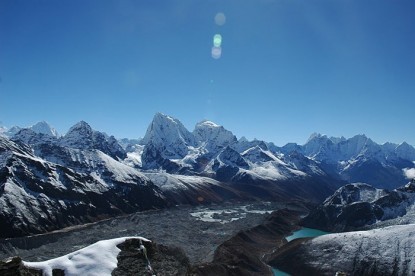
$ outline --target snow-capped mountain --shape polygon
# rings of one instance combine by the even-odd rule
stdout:
[[[0,135],[5,135],[6,131],[7,133],[7,128],[3,126],[0,126]]]
[[[197,124],[193,132],[194,137],[198,144],[203,146],[207,151],[213,154],[218,152],[221,149],[225,148],[226,146],[234,144],[237,140],[233,133],[227,130],[222,126],[220,126],[210,121],[205,120]]]
[[[62,147],[84,150],[96,149],[101,151],[116,159],[122,159],[126,158],[126,154],[123,148],[119,144],[117,140],[112,136],[109,137],[105,134],[101,132],[93,130],[90,125],[83,121],[81,121],[70,128],[68,132],[61,138],[59,142]]]
[[[145,145],[150,144],[154,145],[160,151],[162,158],[169,158],[173,159],[182,158],[188,153],[188,146],[195,146],[195,141],[194,137],[183,125],[180,121],[172,117],[165,115],[161,113],[156,113],[144,137],[140,142]]]
[[[232,145],[233,148],[240,153],[241,153],[253,147],[259,146],[261,149],[265,150],[269,150],[267,143],[263,141],[255,139],[251,141],[247,140],[245,137],[241,137],[236,143]]]
[[[396,146],[397,145],[393,145],[395,146],[393,153],[396,154],[396,157],[407,160],[415,161],[415,148],[409,145],[408,143],[404,142],[400,144]]]
[[[157,112],[148,128],[145,137],[139,141],[125,139],[118,141],[113,137],[93,129],[84,121],[77,123],[63,136],[54,135],[53,129],[42,122],[31,128],[18,129],[11,138],[3,137],[0,153],[0,186],[3,191],[0,195],[0,207],[4,207],[3,215],[4,223],[10,219],[9,214],[13,208],[23,208],[21,212],[32,218],[18,217],[16,224],[28,229],[15,234],[37,233],[87,220],[93,220],[99,217],[153,207],[171,204],[196,204],[210,202],[219,202],[230,199],[303,200],[318,203],[331,194],[347,180],[359,180],[385,187],[395,187],[404,180],[403,169],[414,167],[412,156],[412,147],[405,143],[400,145],[389,144],[378,145],[365,136],[359,135],[352,138],[329,138],[320,134],[313,135],[305,145],[289,144],[280,148],[271,143],[259,140],[249,141],[245,138],[236,139],[232,132],[210,121],[203,121],[197,124],[193,132],[189,132],[178,119]],[[68,219],[58,223],[55,217],[45,214],[47,227],[41,229],[29,225],[39,223],[36,213],[49,208],[55,216],[62,212],[68,215]],[[21,198],[30,198],[38,208],[19,207],[9,202],[28,202]],[[73,205],[67,210],[60,206],[60,200],[73,200]],[[85,212],[75,212],[78,205],[89,206]],[[9,234],[19,227],[11,226]],[[43,195],[49,199],[44,201]]]
[[[341,161],[349,160],[356,157],[360,155],[364,155],[367,153],[374,153],[378,151],[380,147],[370,139],[363,135],[357,135],[349,139],[341,138],[330,138],[324,135],[313,133],[303,147],[303,151],[305,155],[319,161],[324,161],[330,163],[335,163]]]
[[[8,131],[3,132],[4,135],[8,137],[11,137],[21,130],[23,128],[16,126],[14,126],[9,129],[6,130]]]
[[[37,133],[41,133],[47,135],[55,137],[58,137],[59,135],[57,131],[46,122],[45,121],[41,121],[29,127],[29,129],[30,129]]]
[[[313,168],[308,168],[311,163],[307,157],[297,158],[295,167],[292,162],[287,163],[282,160],[283,155],[271,151],[266,142],[258,140],[249,141],[245,138],[237,139],[230,131],[210,121],[203,121],[197,124],[193,133],[187,131],[178,119],[158,113],[148,128],[146,136],[142,141],[144,148],[140,157],[144,169],[161,169],[171,173],[204,175],[222,181],[239,182],[243,179],[250,182],[267,181],[281,181],[281,179],[298,178],[303,178],[326,175],[322,169],[316,169],[317,163],[312,163]],[[179,147],[181,153],[169,154]],[[297,166],[308,172],[298,171]],[[268,143],[275,149],[275,145]]]
[[[48,135],[54,137],[58,137],[59,135],[57,131],[46,122],[45,121],[41,121],[31,126],[23,128],[18,126],[14,126],[11,128],[7,130],[7,128],[3,127],[0,131],[0,132],[9,137],[12,137],[20,131],[20,130],[25,129],[29,129],[36,133],[41,134]]]
[[[159,189],[148,178],[138,171],[118,161],[98,149],[83,150],[63,147],[57,141],[50,143],[51,136],[43,134],[38,134],[29,129],[23,129],[15,136],[13,141],[6,137],[0,137],[0,225],[2,226],[1,237],[11,237],[45,232],[75,224],[97,220],[102,218],[145,209],[165,206],[166,202]]]
[[[314,133],[310,137],[304,145],[289,144],[279,149],[281,152],[287,154],[293,151],[299,152],[319,163],[322,168],[328,173],[341,179],[348,182],[364,182],[369,183],[379,188],[395,188],[404,184],[406,181],[401,169],[414,167],[415,155],[415,149],[407,143],[398,144],[387,143],[380,145],[376,143],[364,135],[357,135],[351,138],[347,139],[343,137],[336,138]]]
[[[313,211],[308,217],[304,219],[304,224],[310,227],[321,229],[332,232],[356,230],[365,227],[372,227],[384,221],[392,220],[398,218],[403,221],[407,217],[414,221],[407,221],[407,223],[415,223],[414,214],[415,216],[415,179],[411,182],[400,188],[391,191],[383,189],[377,189],[370,185],[362,183],[347,184],[339,189],[331,196],[326,199],[323,204]]]
[[[11,140],[16,141],[29,145],[33,145],[43,143],[49,143],[53,144],[58,142],[58,140],[56,137],[41,133],[37,133],[31,129],[29,128],[23,128],[16,133],[12,136]]]

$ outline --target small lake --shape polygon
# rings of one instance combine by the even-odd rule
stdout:
[[[322,231],[317,229],[307,228],[302,228],[292,233],[294,234],[291,235],[286,237],[286,240],[289,242],[296,239],[301,238],[312,237],[316,237],[327,234],[331,234],[328,232]],[[274,276],[288,276],[291,275],[287,273],[282,271],[275,268],[272,268],[272,270],[274,274]]]
[[[317,229],[307,228],[303,228],[301,229],[296,231],[291,235],[286,237],[286,240],[289,242],[295,239],[300,238],[312,237],[316,237],[327,234],[331,234],[328,232],[322,231]]]

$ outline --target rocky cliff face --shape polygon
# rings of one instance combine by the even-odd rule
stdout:
[[[188,258],[185,254],[182,249],[175,247],[162,245],[152,242],[143,241],[141,244],[139,239],[127,239],[126,241],[116,246],[121,250],[117,257],[117,267],[112,271],[111,275],[115,276],[136,275],[186,275],[190,267],[190,263]],[[145,250],[139,250],[141,246],[144,246]]]

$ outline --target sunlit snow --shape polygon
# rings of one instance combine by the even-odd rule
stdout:
[[[112,271],[117,267],[117,255],[121,250],[116,246],[122,243],[127,239],[135,238],[136,239],[140,239],[150,242],[146,239],[141,237],[124,237],[108,240],[103,240],[84,248],[63,256],[53,259],[41,262],[24,262],[24,265],[33,268],[42,270],[44,276],[52,276],[52,269],[63,269],[66,276],[77,276],[81,275],[96,276],[110,276]]]

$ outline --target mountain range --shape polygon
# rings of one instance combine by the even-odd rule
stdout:
[[[49,231],[67,226],[146,209],[159,208],[179,204],[205,204],[233,200],[275,200],[284,201],[299,200],[315,203],[320,203],[342,185],[348,182],[366,182],[377,188],[392,189],[401,186],[407,182],[402,170],[414,168],[415,149],[405,142],[399,145],[387,143],[380,146],[362,134],[349,139],[329,137],[315,133],[304,145],[290,144],[279,147],[270,142],[257,140],[249,141],[243,137],[238,139],[228,130],[210,121],[201,121],[191,133],[179,120],[161,113],[156,113],[143,139],[118,139],[93,129],[83,120],[72,127],[62,137],[46,123],[42,122],[28,128],[14,127],[9,130],[2,129],[0,136],[0,223],[2,227],[1,237],[19,236]]]

